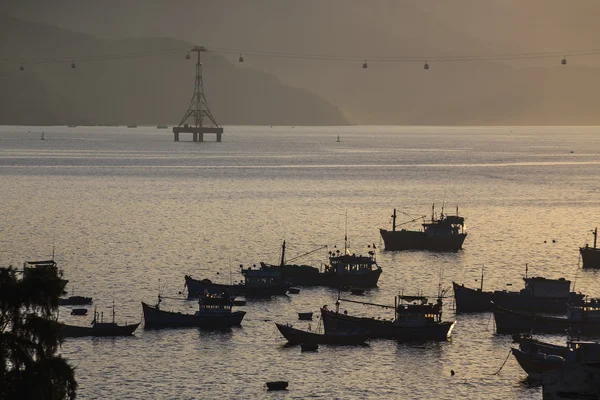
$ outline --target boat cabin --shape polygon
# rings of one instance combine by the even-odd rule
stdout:
[[[200,297],[198,302],[199,306],[199,311],[195,314],[207,314],[224,313],[222,312],[230,313],[232,309],[233,304],[233,300],[231,296],[227,293],[223,293],[219,295],[206,293],[208,294]]]
[[[331,252],[329,254],[330,265],[325,265],[325,272],[333,272],[337,274],[349,273],[352,274],[358,274],[372,271],[373,267],[380,268],[376,263],[374,251],[369,251],[368,256],[349,254],[340,254],[339,249],[337,253]]]
[[[551,279],[540,277],[532,277],[528,278],[523,278],[525,282],[525,288],[521,290],[521,292],[535,298],[568,298],[570,291],[570,281],[563,278],[555,279]]]
[[[587,299],[583,303],[570,306],[567,312],[567,317],[569,320],[576,321],[598,323],[600,322],[600,299]]]
[[[442,300],[440,297],[435,304],[428,302],[428,298],[423,296],[406,296],[402,295],[396,297],[396,309],[395,324],[407,326],[434,324],[440,323],[442,319]]]
[[[241,272],[245,279],[245,284],[249,286],[270,286],[274,284],[278,284],[282,282],[281,272],[275,269],[254,269],[250,267],[247,269],[242,269]]]

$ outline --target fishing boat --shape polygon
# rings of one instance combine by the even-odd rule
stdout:
[[[77,296],[71,296],[67,298],[59,298],[59,305],[87,305],[92,304],[93,301],[91,297]]]
[[[411,340],[422,341],[433,340],[440,341],[448,339],[457,321],[442,321],[442,298],[440,294],[436,303],[430,303],[426,296],[409,296],[401,295],[395,297],[395,305],[391,306],[338,298],[335,311],[331,311],[325,306],[321,308],[321,315],[326,335],[342,332],[365,333],[371,338],[389,338],[399,340]],[[390,320],[367,317],[349,316],[346,311],[340,314],[339,309],[340,301],[380,307],[394,309],[394,317]]]
[[[484,276],[482,271],[480,288],[472,288],[453,282],[456,309],[457,313],[492,311],[492,302],[501,307],[511,310],[517,310],[548,313],[566,313],[569,304],[577,304],[582,302],[585,295],[570,290],[571,282],[565,278],[553,279],[541,277],[527,277],[527,264],[526,267],[526,275],[523,279],[525,287],[518,292],[503,291],[483,291]]]
[[[273,381],[269,382],[266,382],[266,385],[269,391],[286,390],[288,386],[288,382],[286,381]]]
[[[392,217],[392,230],[380,229],[380,233],[385,245],[385,251],[420,250],[443,251],[451,251],[455,252],[461,249],[464,241],[467,235],[465,228],[464,217],[458,216],[458,207],[454,216],[444,214],[443,207],[439,219],[435,214],[435,204],[432,209],[431,221],[422,223],[423,230],[410,230],[404,229],[396,230],[397,226],[396,222],[397,214],[395,208]],[[415,222],[420,219],[425,219],[425,215],[416,219],[400,224],[399,226]]]
[[[338,345],[358,345],[365,344],[365,342],[369,337],[369,335],[364,333],[349,333],[345,332],[325,333],[321,333],[306,331],[295,328],[291,325],[287,324],[282,324],[276,323],[277,328],[288,341],[288,343],[293,345],[302,344],[315,344]]]
[[[113,304],[112,322],[103,322],[103,313],[98,313],[95,309],[94,314],[94,318],[90,327],[69,325],[63,323],[59,323],[59,328],[60,336],[64,338],[93,336],[97,337],[116,336],[131,336],[141,323],[127,325],[117,325],[115,322],[115,315],[114,306]],[[100,317],[100,321],[98,321],[98,317]]]
[[[222,293],[219,295],[207,294],[200,297],[198,302],[199,308],[194,314],[187,314],[176,312],[161,310],[160,306],[162,299],[160,295],[157,303],[154,307],[143,302],[142,303],[145,324],[145,328],[178,327],[197,327],[205,329],[227,329],[233,326],[240,326],[246,312],[242,311],[232,311],[233,303],[233,299],[228,293]]]
[[[376,286],[382,271],[376,260],[374,245],[372,251],[370,244],[366,255],[357,255],[349,250],[346,235],[344,250],[343,252],[338,249],[334,251],[329,251],[328,256],[329,263],[325,265],[322,271],[318,268],[306,265],[289,264],[291,261],[323,249],[328,246],[320,247],[286,261],[285,257],[286,251],[286,244],[284,240],[282,245],[281,260],[279,264],[260,263],[260,269],[267,272],[275,272],[280,274],[283,280],[293,285],[304,286],[354,287],[370,288]]]
[[[51,259],[50,260],[32,261],[26,261],[23,265],[23,276],[26,277],[30,274],[33,269],[52,269],[56,270],[58,275],[62,277],[62,270],[59,269],[55,260]],[[64,279],[63,279],[59,278],[63,291],[69,281]]]
[[[285,295],[291,286],[288,282],[284,281],[278,271],[264,271],[260,269],[250,267],[245,269],[240,265],[242,275],[244,276],[244,282],[237,284],[220,284],[214,283],[208,279],[197,280],[188,275],[185,276],[185,285],[188,291],[188,298],[198,298],[206,292],[213,294],[219,294],[225,292],[229,293],[233,296],[243,296],[247,298],[269,298],[273,296]]]
[[[580,247],[580,252],[582,259],[582,268],[589,268],[600,269],[600,248],[597,248],[597,227],[592,233],[594,237],[594,243],[593,247],[589,247],[587,243],[585,247]]]
[[[521,351],[528,353],[537,353],[550,354],[557,355],[566,359],[568,352],[568,347],[564,345],[558,345],[541,341],[533,338],[530,334],[513,334],[513,342],[518,343]]]
[[[600,365],[600,343],[593,341],[567,341],[566,346],[559,346],[557,355],[552,347],[547,347],[547,352],[542,352],[539,348],[518,349],[512,348],[511,351],[521,367],[528,375],[532,379],[538,380],[542,378],[542,374],[548,371],[561,368],[568,364],[580,363],[591,365]]]
[[[577,399],[600,400],[600,367],[583,364],[577,364],[565,365],[564,367],[546,372],[542,374],[542,391],[544,400],[565,399]]]
[[[594,299],[590,299],[578,304],[569,307],[566,318],[562,318],[533,313],[510,310],[499,306],[492,302],[492,310],[496,324],[496,330],[498,334],[528,333],[532,332],[537,333],[553,333],[576,332],[583,335],[594,334],[600,334],[600,301]]]

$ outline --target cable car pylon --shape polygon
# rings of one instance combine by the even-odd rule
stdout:
[[[181,121],[177,127],[173,127],[174,141],[179,141],[179,133],[192,133],[194,142],[198,141],[202,142],[204,133],[216,133],[216,142],[221,142],[221,137],[223,133],[223,128],[219,126],[210,111],[204,94],[203,87],[201,53],[207,51],[203,46],[196,46],[190,51],[197,52],[196,74],[194,92],[189,107]],[[193,118],[193,125],[186,123],[189,118]],[[204,122],[210,122],[213,126],[206,126]]]

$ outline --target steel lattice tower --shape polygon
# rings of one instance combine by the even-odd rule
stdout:
[[[217,133],[217,142],[220,142],[223,129],[217,123],[209,109],[207,101],[204,94],[202,73],[201,52],[208,51],[202,46],[195,46],[191,51],[197,53],[196,73],[194,91],[189,107],[178,126],[173,128],[175,137],[175,141],[179,141],[179,133],[193,133],[193,141],[203,141],[203,133]],[[194,125],[190,126],[185,122],[193,117]],[[204,126],[207,118],[213,126]]]

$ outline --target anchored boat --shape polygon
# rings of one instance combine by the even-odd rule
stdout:
[[[352,287],[358,287],[367,288],[376,286],[382,271],[381,267],[377,264],[375,254],[375,245],[372,250],[370,244],[366,255],[357,255],[349,251],[346,236],[344,251],[329,251],[329,263],[325,265],[323,271],[311,266],[290,264],[285,258],[287,242],[283,241],[282,248],[281,261],[279,265],[260,263],[262,270],[268,272],[274,271],[279,273],[284,281],[291,283],[292,285],[309,286]],[[308,255],[326,247],[322,246],[317,249],[293,258],[292,260]]]
[[[363,345],[370,335],[363,333],[349,333],[345,332],[325,333],[320,333],[301,330],[288,325],[276,323],[277,328],[290,344],[315,344],[338,345]]]
[[[506,309],[548,313],[566,313],[569,305],[583,302],[585,295],[570,291],[570,281],[564,278],[552,279],[541,277],[523,277],[525,287],[518,292],[500,291],[487,292],[482,290],[484,278],[482,269],[481,284],[479,289],[468,288],[453,281],[456,309],[456,313],[492,311],[492,301],[497,305]]]
[[[455,216],[447,215],[443,213],[443,207],[439,219],[435,214],[435,204],[432,209],[431,221],[422,223],[423,230],[419,231],[402,229],[397,231],[396,220],[397,216],[395,208],[392,217],[392,230],[380,229],[380,233],[385,245],[385,250],[390,251],[414,250],[451,251],[455,252],[461,249],[467,234],[465,230],[464,217],[458,216],[458,208]],[[404,223],[399,225],[411,223],[426,217],[424,216]]]
[[[582,259],[582,268],[591,268],[600,269],[600,248],[597,248],[597,227],[593,232],[594,237],[594,243],[593,247],[589,247],[587,243],[585,247],[580,247],[580,252]]]
[[[231,327],[240,325],[246,313],[243,311],[232,311],[233,303],[233,299],[228,293],[223,293],[219,295],[209,294],[200,297],[198,302],[199,308],[194,314],[187,314],[176,312],[161,310],[160,305],[163,299],[159,296],[158,302],[155,307],[142,302],[145,324],[145,328],[178,327],[197,327],[205,329],[226,329]]]
[[[400,340],[413,340],[420,341],[435,340],[439,341],[446,340],[450,335],[457,321],[442,321],[442,299],[440,295],[436,303],[429,303],[426,296],[395,296],[395,306],[390,306],[345,299],[338,299],[335,311],[331,311],[325,306],[321,308],[321,312],[325,333],[330,334],[342,332],[363,333],[368,334],[370,338],[390,338]],[[395,313],[393,320],[377,319],[370,317],[362,317],[352,316],[339,312],[339,301],[344,301],[354,303],[394,309]]]
[[[583,335],[600,333],[600,302],[595,299],[591,299],[580,304],[570,306],[567,312],[567,318],[561,318],[526,312],[513,311],[492,303],[493,307],[492,309],[496,323],[496,330],[498,334],[527,333],[531,332],[538,333],[563,333],[568,331],[577,332]]]
[[[131,336],[140,324],[140,323],[125,325],[117,325],[115,322],[115,317],[114,304],[113,306],[112,317],[112,322],[103,322],[103,313],[101,314],[94,310],[94,319],[89,327],[69,325],[67,324],[59,323],[60,334],[63,338],[72,337],[78,337],[93,336],[97,337],[114,336]],[[98,321],[98,317],[100,317],[100,321]]]

